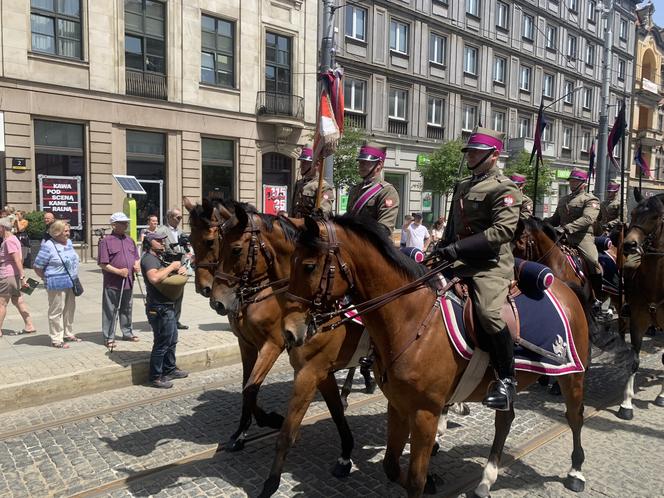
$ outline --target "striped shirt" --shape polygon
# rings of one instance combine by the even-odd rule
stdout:
[[[34,268],[43,269],[47,290],[61,290],[73,287],[72,278],[78,277],[79,262],[79,258],[70,240],[64,245],[57,242],[53,238],[50,241],[42,243],[40,250],[33,264]]]

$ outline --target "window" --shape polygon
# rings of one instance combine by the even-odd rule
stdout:
[[[546,27],[546,49],[557,50],[557,27],[548,25]]]
[[[520,80],[519,78],[520,87],[519,85],[520,90],[528,92],[530,91],[531,72],[531,68],[527,66],[520,66]]]
[[[71,58],[81,59],[81,23],[80,0],[31,0],[31,23],[32,51],[41,52]]]
[[[531,122],[530,118],[526,117],[519,117],[519,138],[530,138],[531,134]]]
[[[406,90],[391,88],[389,95],[389,118],[392,119],[404,121],[407,119],[407,107],[408,93]]]
[[[35,120],[34,125],[35,159],[35,177],[38,181],[39,175],[66,176],[81,176],[79,197],[82,201],[81,206],[82,229],[72,228],[72,240],[80,240],[84,238],[87,215],[85,199],[87,199],[86,186],[86,171],[84,147],[84,127],[80,124],[62,122]],[[67,219],[71,216],[64,205],[61,211],[57,211],[55,206],[49,210],[55,213],[56,218]],[[72,226],[78,225],[78,219],[70,219]],[[37,187],[37,206],[39,206],[39,191]]]
[[[583,152],[588,152],[590,148],[591,135],[589,131],[583,131],[581,139],[581,145],[580,150]]]
[[[464,73],[476,76],[477,74],[478,50],[477,48],[470,46],[464,46]]]
[[[589,66],[594,66],[595,58],[595,46],[587,42],[586,47],[585,60],[585,64]]]
[[[494,82],[499,83],[504,85],[506,78],[506,67],[507,61],[504,57],[494,56],[494,65],[493,78]]]
[[[351,5],[346,5],[346,20],[345,35],[356,40],[366,41],[366,26],[367,10],[363,8]]]
[[[503,2],[497,1],[496,20],[496,26],[504,30],[509,30],[509,6]]]
[[[462,125],[462,131],[472,131],[477,124],[477,106],[470,104],[463,104]]]
[[[482,0],[466,0],[466,14],[469,15],[477,17],[481,16],[480,15],[480,1]]]
[[[201,21],[202,27],[201,82],[232,88],[235,86],[234,53],[235,24],[232,22],[203,15]]]
[[[570,12],[577,13],[578,11],[578,0],[568,0],[568,9]]]
[[[150,0],[125,0],[125,64],[128,69],[144,72],[150,72],[162,74],[166,74],[165,58],[166,54],[165,33],[165,7],[162,3]]]
[[[567,104],[573,104],[574,98],[574,84],[573,82],[569,80],[565,80],[564,85],[564,87],[563,102]]]
[[[551,125],[547,124],[544,128],[541,135],[541,141],[546,143],[547,142],[551,142]]]
[[[430,37],[429,58],[430,62],[438,64],[444,65],[446,60],[447,38],[443,36],[431,33]]]
[[[534,20],[533,16],[524,13],[523,17],[522,36],[529,41],[533,41],[534,37]]]
[[[234,157],[235,143],[231,140],[226,140],[207,138],[202,138],[202,179],[201,186],[203,198],[223,198],[227,199],[234,198],[234,167],[235,169]]]
[[[595,24],[597,19],[596,1],[592,0],[588,0],[587,3],[587,20],[591,23]]]
[[[148,216],[156,215],[161,222],[165,214],[165,204],[163,200],[163,194],[168,191],[166,179],[166,135],[161,133],[127,130],[126,135],[126,174],[136,176],[148,195],[136,196],[138,220],[136,224],[140,227],[147,226]]]
[[[621,17],[620,19],[619,30],[619,34],[620,40],[625,41],[627,41],[628,37],[628,25],[627,20]]]
[[[279,107],[288,105],[290,108],[291,84],[291,48],[292,42],[291,38],[268,32],[266,34],[266,72],[265,91],[274,94],[289,96],[282,102],[278,102],[275,104]]]
[[[390,49],[403,54],[408,54],[408,44],[409,28],[408,24],[395,20],[390,21]]]
[[[505,133],[505,118],[506,114],[502,111],[494,110],[492,114],[492,125],[494,131]]]
[[[577,40],[575,36],[569,35],[568,34],[567,45],[567,54],[568,58],[575,59],[577,55]]]
[[[345,78],[344,85],[344,106],[346,111],[360,113],[364,113],[365,109],[366,81],[349,78]]]
[[[626,70],[626,61],[622,59],[619,59],[618,64],[618,80],[623,81],[625,80]]]
[[[542,92],[544,97],[552,98],[554,93],[555,80],[555,76],[552,74],[544,73],[543,83],[543,87]]]
[[[584,88],[584,93],[583,108],[589,111],[592,107],[593,97],[593,92],[592,88]]]
[[[563,130],[563,139],[562,148],[565,149],[571,149],[572,145],[572,131],[573,131],[571,127],[564,127]]]
[[[443,126],[443,110],[444,100],[440,98],[432,97],[430,96],[428,99],[428,104],[427,125],[441,127]]]

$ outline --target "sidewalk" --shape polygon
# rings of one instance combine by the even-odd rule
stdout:
[[[51,401],[146,382],[148,377],[149,356],[152,345],[152,332],[146,318],[140,288],[135,283],[133,315],[134,332],[140,339],[139,343],[118,341],[112,354],[104,346],[101,331],[101,303],[102,281],[101,270],[93,263],[81,264],[80,276],[85,292],[77,298],[74,331],[83,342],[70,344],[70,349],[53,349],[48,334],[48,304],[46,290],[41,284],[31,296],[25,296],[37,330],[37,334],[15,334],[23,329],[23,322],[15,307],[9,304],[3,328],[4,336],[0,338],[0,364],[2,368],[2,383],[0,387],[0,413]],[[189,370],[203,370],[239,362],[239,352],[236,339],[230,329],[227,319],[216,314],[210,307],[207,299],[195,293],[192,276],[185,291],[181,321],[190,326],[189,330],[180,331],[177,351],[178,367]],[[31,270],[27,270],[27,275],[37,278]]]

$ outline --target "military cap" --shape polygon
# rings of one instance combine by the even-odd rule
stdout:
[[[509,177],[515,184],[520,185],[526,183],[527,180],[525,176],[516,173],[511,175]]]
[[[387,151],[387,147],[382,145],[375,142],[366,142],[360,149],[359,154],[357,158],[358,161],[371,161],[375,162],[385,160]]]
[[[568,180],[574,180],[587,181],[588,179],[588,173],[585,171],[580,169],[574,168],[570,173]]]
[[[614,180],[610,180],[607,186],[607,191],[610,192],[618,192],[620,189],[621,188],[620,183],[619,183]]]
[[[298,159],[300,161],[304,161],[313,162],[313,151],[311,147],[307,146],[302,148],[301,153]]]
[[[467,152],[471,150],[482,150],[486,151],[493,150],[502,151],[504,146],[503,141],[503,134],[487,128],[480,127],[476,127],[471,134],[466,145],[462,149],[463,152]]]

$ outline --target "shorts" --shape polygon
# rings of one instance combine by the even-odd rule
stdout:
[[[20,296],[20,281],[19,277],[15,276],[11,276],[9,277],[0,277],[0,297],[4,297],[8,298]]]

